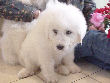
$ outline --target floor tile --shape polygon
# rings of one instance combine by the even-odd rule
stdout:
[[[75,82],[72,83],[101,83],[89,77],[88,77],[80,80],[73,81]]]
[[[101,82],[102,83],[110,83],[110,71],[107,71],[103,70],[100,72],[98,72],[95,74],[89,76]]]
[[[97,66],[94,65],[86,61],[82,60],[77,63],[80,68],[82,69],[82,73],[83,73],[87,75],[93,74],[93,73],[102,71],[102,69]]]
[[[103,70],[85,61],[81,61],[77,64],[81,67],[82,71],[82,73],[71,74],[68,76],[64,76],[58,75],[59,81],[59,83],[73,83],[71,82],[76,83],[102,83],[100,82],[105,83],[110,83],[110,72],[106,71]],[[39,75],[35,75],[21,80],[18,79],[17,74],[22,67],[20,66],[14,66],[6,65],[5,62],[4,64],[2,60],[0,60],[0,83],[32,83],[30,82],[35,83],[43,83],[43,81],[37,76]]]
[[[1,73],[0,71],[0,83],[10,83],[12,81],[17,79],[17,77],[13,75],[9,75],[5,73]]]
[[[72,74],[67,77],[61,77],[59,81],[59,83],[98,83],[98,82],[90,78],[85,76],[84,74],[80,73],[75,73],[77,74]]]

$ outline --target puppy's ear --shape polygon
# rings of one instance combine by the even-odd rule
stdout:
[[[81,34],[78,33],[77,36],[77,41],[78,43],[82,43]]]

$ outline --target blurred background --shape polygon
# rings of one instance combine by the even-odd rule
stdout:
[[[99,8],[104,7],[107,3],[108,2],[110,1],[108,0],[94,0],[94,1],[96,4],[97,8]]]

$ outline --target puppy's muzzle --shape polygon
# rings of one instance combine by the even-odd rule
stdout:
[[[60,44],[56,46],[58,50],[63,50],[64,48],[64,46]]]

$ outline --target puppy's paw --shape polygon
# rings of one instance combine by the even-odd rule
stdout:
[[[72,72],[73,74],[76,73],[80,73],[81,71],[81,70],[78,66],[74,65],[72,66],[68,66],[68,68],[71,74]]]
[[[58,81],[57,76],[58,75],[49,73],[48,75],[44,74],[41,72],[40,75],[37,76],[40,77],[44,82],[45,83],[57,83]],[[51,75],[50,76],[50,74],[51,74]]]
[[[21,79],[34,75],[35,73],[27,70],[27,69],[24,68],[21,70],[20,71],[18,74],[18,78]]]
[[[50,76],[48,79],[47,77],[46,83],[57,83],[58,81],[57,76],[55,75]]]
[[[70,72],[69,71],[66,67],[67,66],[60,65],[62,66],[58,66],[56,70],[56,72],[57,72],[62,75],[66,75],[64,76],[69,75]]]

